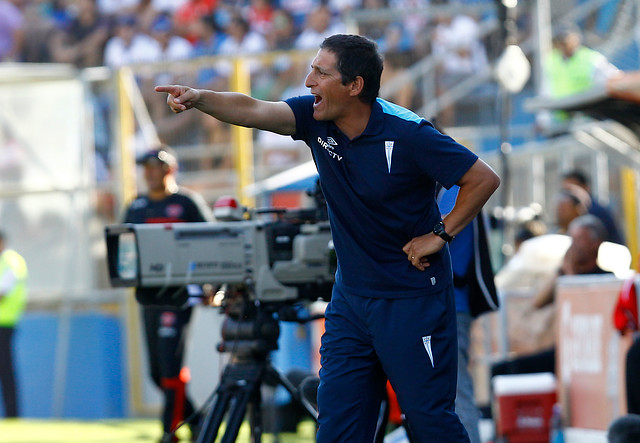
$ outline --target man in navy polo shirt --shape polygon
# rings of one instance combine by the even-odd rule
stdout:
[[[468,442],[468,437],[455,412],[457,352],[456,320],[448,242],[470,222],[499,185],[499,177],[482,160],[412,112],[378,98],[383,61],[374,42],[356,35],[335,35],[323,40],[305,82],[312,95],[292,98],[282,102],[265,102],[237,93],[217,92],[174,85],[156,87],[155,91],[168,93],[167,103],[175,113],[194,107],[224,122],[275,132],[306,141],[311,149],[327,204],[338,264],[332,298],[327,308],[321,348],[321,381],[318,393],[319,420],[318,442],[372,442],[387,376],[396,392],[413,442]],[[447,187],[460,186],[457,203],[442,223],[435,199],[435,181]]]

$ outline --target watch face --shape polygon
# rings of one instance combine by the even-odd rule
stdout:
[[[448,242],[452,240],[454,238],[453,237],[446,233],[444,223],[442,222],[438,222],[435,226],[433,230],[434,234],[439,236]]]

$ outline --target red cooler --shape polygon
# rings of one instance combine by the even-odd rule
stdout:
[[[556,379],[552,373],[538,373],[536,374],[508,375],[500,375],[492,378],[493,394],[494,392],[493,413],[496,424],[497,437],[506,437],[509,443],[549,443],[550,421],[553,406],[556,402]]]

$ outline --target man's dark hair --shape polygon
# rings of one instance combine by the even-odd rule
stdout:
[[[379,52],[376,43],[368,38],[356,35],[350,35],[338,34],[326,38],[320,46],[320,49],[325,49],[335,54],[337,62],[337,69],[341,76],[343,85],[353,81],[359,76],[363,77],[364,83],[363,90],[358,97],[365,103],[372,104],[378,96],[381,76],[383,68],[383,60],[382,56]]]
[[[568,229],[571,230],[577,228],[584,228],[588,230],[590,234],[591,239],[595,241],[600,242],[607,240],[607,232],[605,227],[601,220],[597,217],[591,214],[587,214],[578,217],[572,220],[569,225]]]
[[[568,37],[572,35],[577,35],[582,41],[582,33],[580,29],[576,24],[569,22],[565,22],[558,25],[555,31],[554,36],[556,40],[560,41],[564,41]]]
[[[628,415],[620,417],[613,421],[608,430],[608,434],[607,435],[609,443],[627,443],[640,441],[640,415],[632,414],[628,414]]]
[[[572,180],[578,183],[583,187],[589,187],[589,180],[586,174],[582,171],[578,169],[574,169],[566,172],[562,176],[563,180]]]

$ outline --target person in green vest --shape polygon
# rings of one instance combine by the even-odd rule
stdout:
[[[556,98],[564,97],[585,91],[597,85],[603,85],[612,76],[619,72],[617,68],[607,60],[605,56],[599,52],[584,45],[583,44],[581,32],[576,26],[566,25],[559,29],[554,42],[554,48],[550,54],[546,64],[547,77],[550,95]]]
[[[27,294],[27,269],[25,261],[16,251],[5,248],[5,235],[0,231],[0,382],[2,386],[4,409],[6,417],[18,417],[18,407],[13,355],[12,350],[12,341],[15,328],[25,309]]]
[[[581,93],[599,85],[604,85],[611,77],[621,74],[618,68],[608,61],[606,57],[599,52],[584,45],[581,32],[574,24],[563,24],[555,34],[553,49],[545,60],[544,67],[543,94],[551,98],[558,99]],[[563,112],[552,113],[552,118],[545,114],[543,125],[566,120],[568,116]]]

